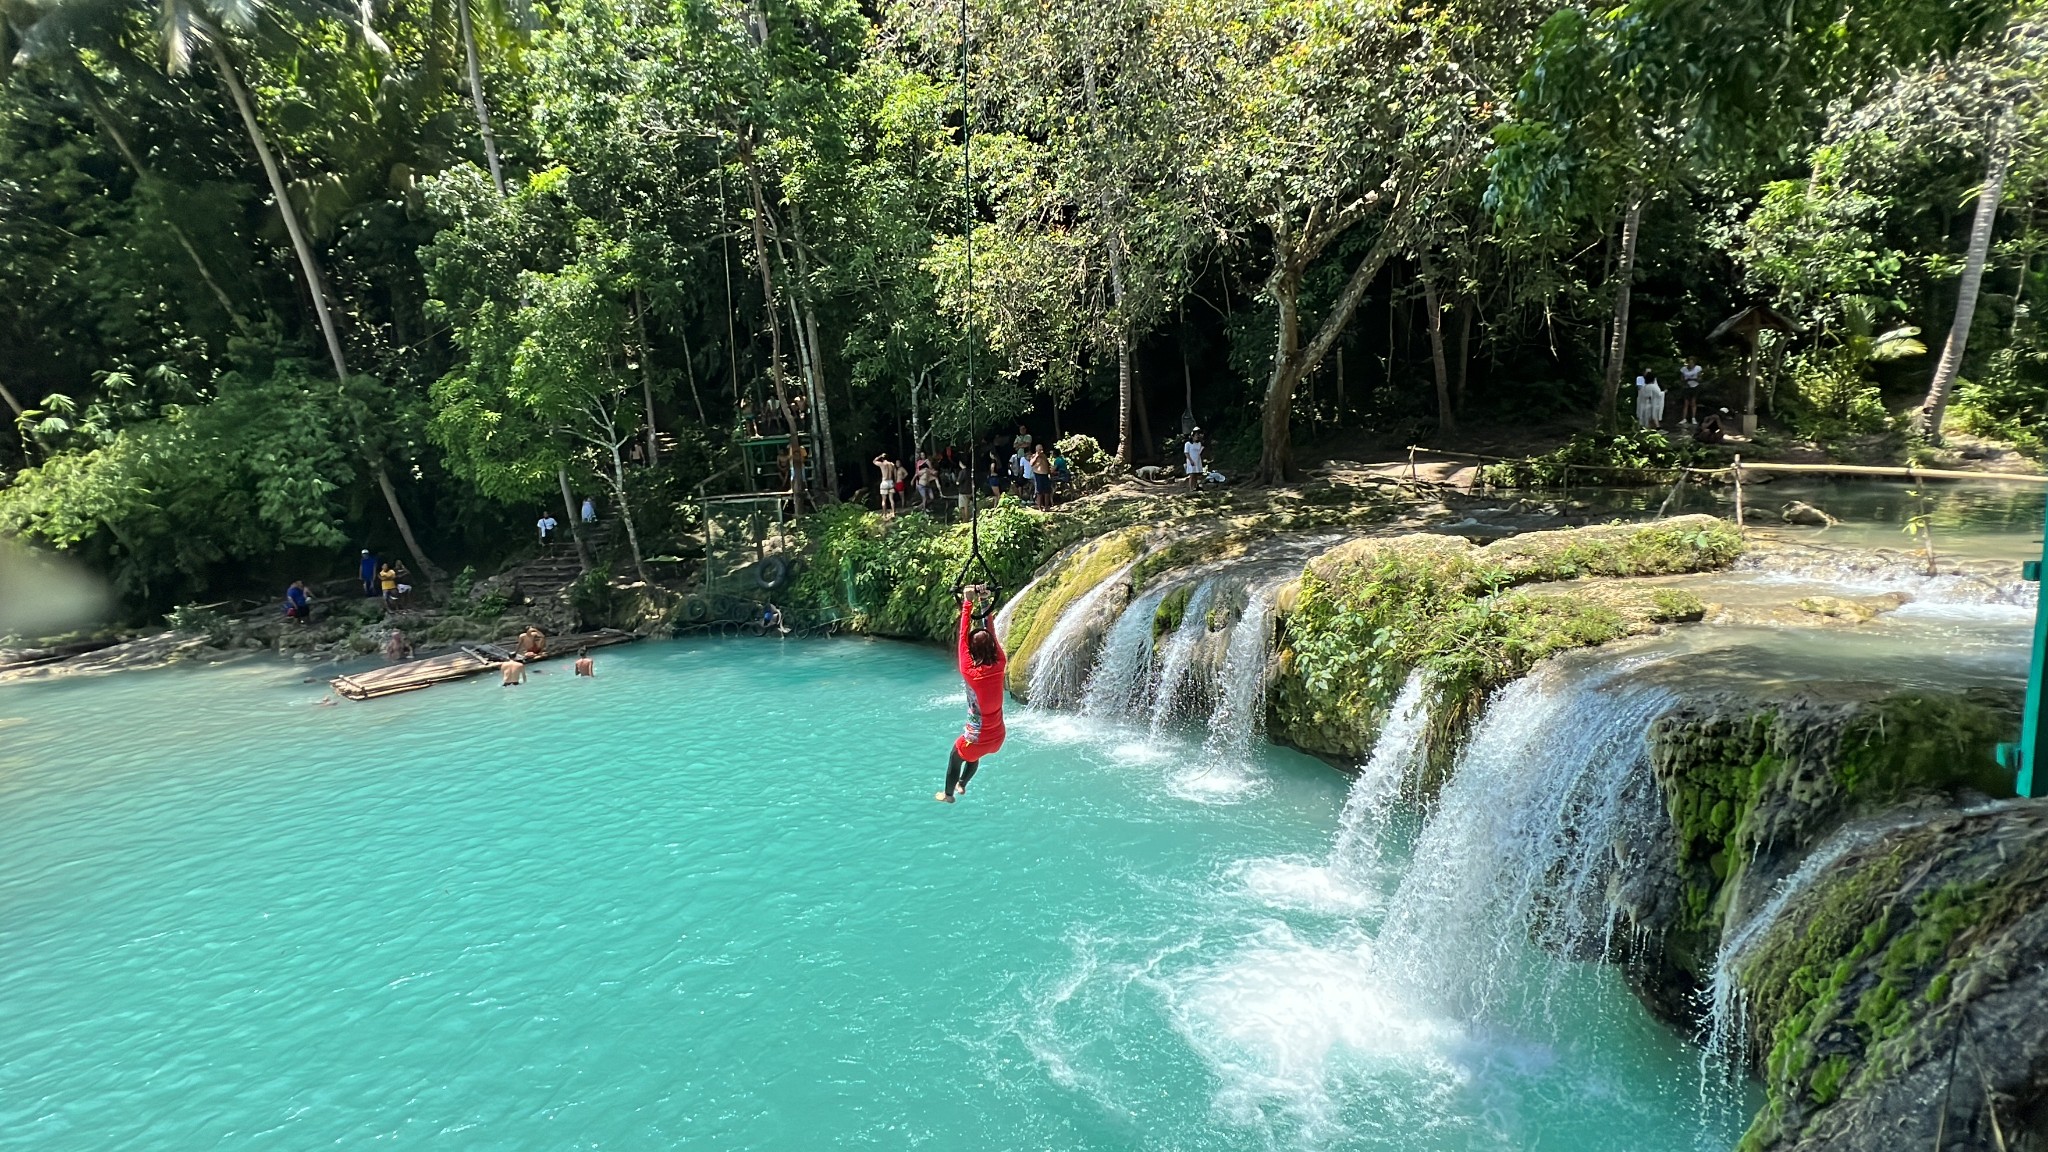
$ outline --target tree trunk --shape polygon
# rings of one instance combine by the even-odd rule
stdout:
[[[1254,482],[1262,484],[1286,483],[1293,471],[1291,452],[1291,409],[1294,391],[1301,374],[1299,350],[1298,279],[1276,275],[1267,285],[1268,294],[1277,306],[1276,342],[1272,371],[1262,400],[1261,429],[1262,451]]]
[[[654,394],[651,371],[651,349],[646,328],[644,295],[637,287],[634,291],[634,314],[639,340],[639,359],[646,426],[646,446],[650,466],[659,464],[658,432],[656,422]]]
[[[827,479],[827,498],[835,501],[838,494],[835,450],[831,431],[830,410],[826,395],[826,383],[822,367],[822,353],[819,341],[815,309],[806,304],[802,307],[804,328],[810,345],[814,387],[810,408],[820,453],[823,474]]]
[[[1454,391],[1454,408],[1461,413],[1465,406],[1470,363],[1470,347],[1473,313],[1476,309],[1476,300],[1471,300],[1460,312],[1460,356]]]
[[[509,193],[503,175],[485,98],[478,51],[474,35],[468,0],[456,0],[459,29],[465,54],[470,91],[489,172],[502,197]]]
[[[1919,429],[1930,443],[1939,444],[1946,408],[1966,350],[1992,235],[1995,228],[2010,156],[2007,132],[2002,124],[1995,128],[1985,178],[1980,192],[1952,324],[1918,419]]]
[[[1641,213],[1642,196],[1639,192],[1632,194],[1623,225],[1622,248],[1616,273],[1617,289],[1608,350],[1604,388],[1597,412],[1597,420],[1603,426],[1612,426],[1616,420],[1627,345],[1628,323],[1636,249]]]
[[[565,466],[558,465],[558,480],[565,510],[565,521],[569,526],[576,550],[581,571],[586,573],[591,570],[591,560],[580,531],[580,519],[567,478]]]
[[[146,181],[153,178],[152,174],[132,148],[111,112],[91,89],[96,82],[74,58],[72,62],[78,65],[80,93],[94,117],[140,180]],[[250,331],[248,323],[225,290],[217,280],[187,233],[174,221],[167,218],[163,222],[194,266],[200,277],[236,329],[246,336]]]
[[[742,156],[747,168],[753,206],[752,228],[757,266],[764,295],[763,315],[770,335],[770,376],[782,415],[790,435],[789,450],[792,499],[800,515],[802,510],[803,490],[798,453],[801,446],[801,432],[790,409],[783,372],[779,326],[775,303],[776,299],[768,252],[765,220],[766,205],[759,172],[749,145],[742,148]]]
[[[693,401],[693,405],[699,417],[700,426],[708,431],[709,425],[697,383],[694,376],[693,355],[688,341],[687,324],[678,325],[677,332],[683,347],[683,360],[686,371],[686,377]]]
[[[1121,321],[1125,290],[1121,246],[1112,238],[1108,246],[1108,261],[1113,308],[1120,318],[1115,330],[1118,366],[1118,438],[1117,457],[1128,466],[1135,460],[1135,446],[1132,439],[1133,429],[1134,382],[1132,375],[1132,342],[1127,328]]]
[[[25,408],[4,383],[0,383],[0,401],[4,401],[13,414],[16,421],[25,414]]]
[[[1266,288],[1279,312],[1273,369],[1262,400],[1261,427],[1262,449],[1254,483],[1283,484],[1294,476],[1291,452],[1291,411],[1296,387],[1304,376],[1315,369],[1336,343],[1365,294],[1407,230],[1405,219],[1390,218],[1379,236],[1352,273],[1313,338],[1305,347],[1300,341],[1298,303],[1301,258],[1281,236],[1282,246]]]
[[[1439,432],[1452,434],[1457,429],[1453,410],[1441,323],[1441,313],[1433,268],[1425,249],[1420,258],[1420,268],[1423,282],[1427,329],[1430,341],[1438,410]]]
[[[1134,385],[1131,343],[1127,334],[1119,331],[1116,336],[1118,393],[1117,458],[1128,467],[1135,462],[1137,445],[1134,441]]]
[[[305,232],[293,207],[280,169],[256,117],[254,106],[218,36],[208,37],[206,45],[230,94],[267,178],[312,299],[315,313],[340,386],[346,387],[349,376],[344,352],[326,297],[324,281]],[[403,541],[423,577],[435,582],[438,570],[421,550],[383,464],[358,441]]]
[[[369,462],[375,480],[388,506],[393,513],[395,523],[408,552],[419,567],[422,578],[431,584],[438,583],[439,571],[425,555],[415,537],[408,519],[403,513],[387,470],[381,460],[370,457]]]
[[[809,297],[809,273],[800,220],[792,208],[792,242],[799,279],[807,286],[805,296],[799,301],[802,314],[802,330],[809,347],[812,387],[810,409],[815,431],[828,500],[836,501],[838,496],[836,458],[824,372],[822,345],[819,338],[816,311]]]
[[[645,568],[631,507],[627,493],[623,463],[616,434],[609,437],[609,453],[613,467],[612,481],[619,508],[619,516],[627,535],[631,557],[639,580],[646,585],[652,583]]]

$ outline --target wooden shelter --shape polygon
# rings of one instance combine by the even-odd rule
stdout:
[[[1757,382],[1760,363],[1760,340],[1762,332],[1773,331],[1788,335],[1798,332],[1798,325],[1766,305],[1756,303],[1722,322],[1709,336],[1710,342],[1731,335],[1741,337],[1749,347],[1747,397],[1741,418],[1740,433],[1745,436],[1754,435],[1757,425]]]

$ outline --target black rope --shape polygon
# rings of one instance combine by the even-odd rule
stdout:
[[[977,566],[993,595],[991,603],[1001,600],[1000,584],[980,550],[978,527],[978,492],[982,482],[971,430],[979,425],[975,418],[978,408],[974,376],[974,325],[972,296],[974,275],[972,235],[975,217],[971,161],[972,119],[969,25],[968,0],[960,0],[959,17],[963,128],[962,159],[963,216],[962,223],[965,258],[964,324],[967,404],[966,411],[970,433],[967,451],[968,505],[970,516],[970,552],[951,589],[956,598],[966,587]]]

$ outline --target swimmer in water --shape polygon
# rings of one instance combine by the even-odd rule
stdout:
[[[588,656],[587,649],[579,649],[578,655],[573,667],[575,676],[594,678],[594,661]]]
[[[968,720],[949,757],[945,789],[934,796],[935,800],[952,804],[974,776],[982,759],[1001,749],[1005,736],[1002,709],[1007,657],[993,633],[988,614],[991,592],[985,585],[969,587],[962,601],[958,640],[958,666],[968,688]]]
[[[524,663],[516,659],[503,661],[500,666],[502,678],[500,686],[512,686],[524,683],[527,669]]]

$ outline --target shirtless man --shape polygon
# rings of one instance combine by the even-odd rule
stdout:
[[[594,661],[588,656],[587,649],[579,649],[578,655],[573,667],[574,675],[580,677],[594,677]]]
[[[500,665],[501,675],[501,686],[514,686],[525,683],[526,673],[526,665],[520,661],[515,659],[505,661]]]
[[[531,626],[521,634],[518,655],[521,660],[537,659],[546,656],[546,645],[545,634],[536,626]]]

